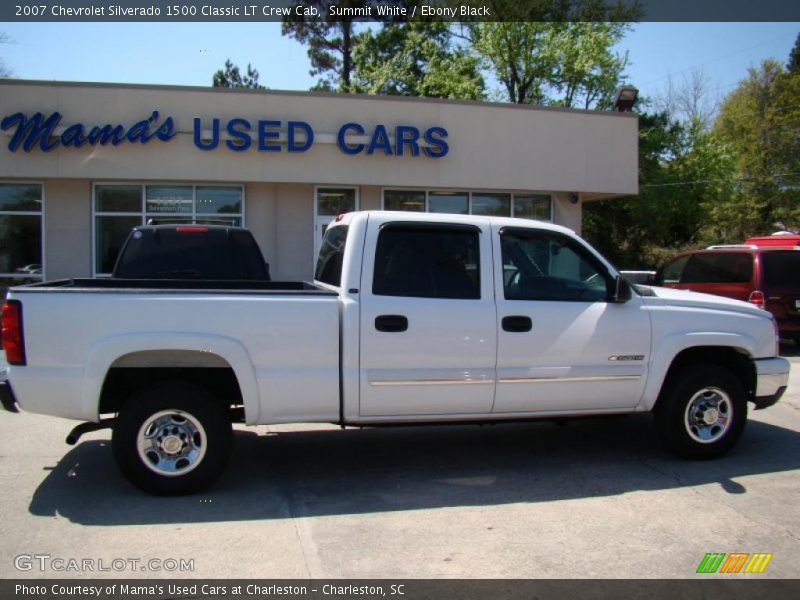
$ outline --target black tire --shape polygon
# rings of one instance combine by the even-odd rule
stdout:
[[[793,338],[792,338],[796,345],[800,346],[800,334],[796,335],[794,335]]]
[[[117,416],[112,435],[112,446],[115,459],[120,470],[131,483],[148,493],[167,496],[184,495],[199,491],[211,484],[224,471],[232,448],[232,427],[226,407],[204,388],[190,382],[174,381],[160,383],[144,388],[130,396]],[[142,436],[143,450],[139,448],[140,433],[149,424],[151,437]],[[165,413],[156,422],[153,418],[160,413]],[[162,474],[172,467],[172,475]],[[166,452],[165,448],[172,449],[173,453]]]
[[[656,426],[667,447],[679,457],[690,459],[711,459],[725,455],[736,443],[743,433],[747,419],[747,399],[745,390],[739,380],[727,369],[714,365],[699,365],[684,368],[672,375],[655,409]],[[703,419],[706,408],[712,408],[715,402],[720,403],[716,414],[728,417],[727,424],[723,426],[719,420],[708,425]],[[696,409],[690,415],[688,408],[693,401]],[[708,436],[705,442],[697,440],[704,434]],[[715,413],[710,413],[708,419],[713,419]]]

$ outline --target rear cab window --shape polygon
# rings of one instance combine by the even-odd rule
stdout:
[[[267,266],[255,240],[249,231],[237,229],[217,228],[191,225],[165,228],[134,230],[123,248],[114,271],[114,277],[129,279],[181,279],[186,278],[216,280],[269,280]]]
[[[316,281],[336,287],[340,287],[343,261],[349,227],[346,225],[339,225],[328,228],[325,233],[321,245],[319,255],[317,261],[314,278]]]

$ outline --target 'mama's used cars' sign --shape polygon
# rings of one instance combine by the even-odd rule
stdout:
[[[59,147],[116,146],[126,143],[168,142],[178,134],[174,118],[170,116],[162,120],[157,109],[147,118],[128,126],[121,124],[104,124],[89,126],[82,123],[62,126],[62,113],[56,112],[46,115],[40,112],[30,115],[20,112],[4,117],[0,123],[0,129],[9,132],[8,150],[13,153],[21,149],[27,153],[37,148],[47,153]],[[236,152],[243,152],[254,148],[261,152],[281,152],[302,153],[311,149],[315,141],[314,128],[304,121],[257,120],[250,120],[238,117],[225,120],[213,117],[208,124],[199,116],[193,119],[193,144],[201,150],[208,151],[218,148],[223,140],[227,148]],[[336,144],[341,152],[348,155],[371,155],[379,153],[388,156],[424,156],[432,158],[442,158],[448,154],[447,130],[439,125],[422,130],[412,125],[396,125],[392,128],[380,123],[370,130],[356,122],[349,122],[340,126],[336,134]]]

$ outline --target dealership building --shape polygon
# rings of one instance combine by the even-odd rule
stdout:
[[[311,279],[317,247],[327,224],[340,212],[375,209],[511,216],[551,221],[580,231],[582,206],[586,202],[638,193],[637,120],[632,114],[418,98],[167,86],[25,81],[0,79],[0,287],[22,280],[108,275],[130,228],[154,220],[158,222],[216,222],[243,225],[253,231],[276,280]]]

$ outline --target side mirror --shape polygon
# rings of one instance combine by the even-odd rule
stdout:
[[[625,278],[621,276],[617,276],[615,280],[613,296],[611,298],[611,302],[616,303],[623,303],[629,301],[632,296],[631,286]]]

